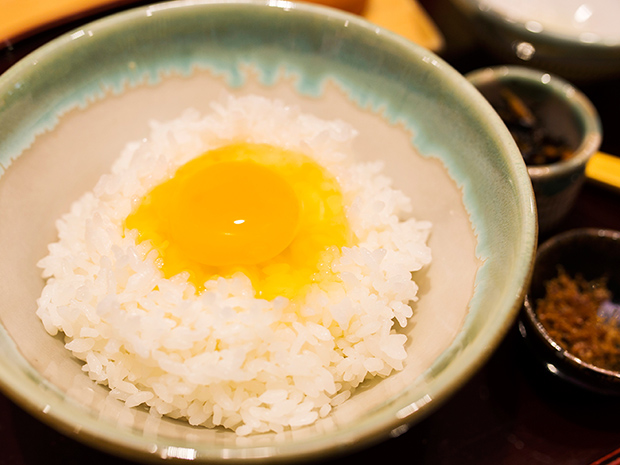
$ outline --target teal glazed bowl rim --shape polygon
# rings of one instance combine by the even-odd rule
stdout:
[[[501,186],[514,194],[506,207],[515,215],[503,222],[488,220],[488,212],[476,208],[475,198],[492,198],[490,189],[499,185],[479,186],[469,180],[469,168],[461,157],[445,158],[446,168],[461,190],[479,241],[476,252],[487,259],[478,275],[470,308],[483,308],[482,295],[492,294],[499,307],[486,318],[480,311],[468,317],[453,346],[437,360],[435,369],[441,373],[424,384],[428,395],[413,398],[414,392],[387,405],[355,425],[299,443],[285,443],[251,449],[219,447],[215,445],[160,442],[155,444],[148,438],[107,427],[103,430],[97,419],[84,414],[76,415],[80,408],[65,401],[33,371],[21,357],[7,333],[0,326],[0,349],[15,355],[15,360],[0,360],[0,387],[19,405],[46,423],[95,447],[141,460],[157,460],[165,457],[161,451],[176,449],[187,450],[191,459],[197,461],[263,460],[305,458],[338,453],[375,442],[428,415],[451,395],[481,367],[501,341],[516,318],[531,276],[537,239],[536,208],[529,176],[515,143],[495,111],[464,77],[431,52],[356,16],[329,8],[285,1],[261,0],[198,0],[170,2],[132,9],[91,23],[57,38],[24,58],[0,77],[0,175],[33,142],[37,135],[54,128],[63,113],[104,96],[98,85],[87,83],[88,73],[98,73],[116,93],[140,83],[127,67],[107,68],[116,62],[112,52],[122,53],[124,43],[134,43],[142,32],[160,41],[148,50],[149,58],[166,56],[147,72],[154,84],[171,68],[183,75],[191,75],[200,54],[166,54],[176,46],[169,36],[163,37],[157,27],[171,34],[183,29],[197,28],[198,19],[207,19],[211,13],[234,15],[239,12],[260,20],[284,14],[314,37],[321,37],[325,30],[338,30],[345,46],[364,52],[345,56],[354,66],[371,57],[383,60],[386,80],[415,68],[419,75],[410,75],[425,86],[432,87],[439,97],[458,103],[462,123],[470,122],[488,135],[484,143],[487,150],[502,155],[485,161],[501,174]],[[348,88],[350,98],[360,107],[377,111],[384,110],[390,122],[407,124],[408,108],[403,108],[398,96],[375,91],[369,83],[359,86],[367,76],[344,72],[346,67],[337,65],[344,55],[328,58],[304,48],[310,60],[330,60],[343,82],[358,82]],[[514,274],[503,289],[494,288],[495,281],[504,271],[499,260],[487,255],[493,247],[514,258]],[[298,91],[307,95],[320,95],[324,76],[310,68],[297,85]],[[76,69],[69,75],[58,64],[87,59],[101,59],[101,69]],[[435,151],[442,160],[442,149],[421,133],[415,144],[426,147],[426,156]],[[43,113],[30,115],[32,109],[25,102],[34,95],[42,97],[36,108]],[[238,85],[240,77],[233,69],[224,69],[231,86]],[[173,38],[187,41],[186,47],[199,43],[190,29],[185,36]],[[50,82],[57,87],[55,95],[44,96]],[[442,369],[451,362],[450,357],[458,359],[447,375]],[[265,60],[275,59],[272,49],[265,51]],[[517,243],[506,240],[502,234],[517,236]],[[247,41],[249,32],[242,31],[237,39]],[[216,56],[217,65],[227,68],[226,61]],[[431,123],[420,118],[419,124],[431,129]],[[291,63],[293,71],[304,68],[297,63]],[[252,33],[268,35],[269,31],[261,30]],[[393,99],[386,103],[381,97],[387,95]],[[42,69],[52,72],[44,79]],[[267,74],[263,77],[268,82],[274,77]],[[416,98],[428,98],[423,91]],[[402,112],[392,114],[393,106]],[[192,17],[189,26],[184,20]]]
[[[602,139],[602,127],[598,113],[592,103],[584,94],[568,81],[554,74],[541,70],[515,65],[503,65],[484,68],[472,71],[464,76],[476,87],[494,82],[511,81],[521,81],[530,85],[544,87],[552,95],[564,103],[578,119],[583,128],[583,137],[573,156],[568,160],[540,166],[527,166],[528,172],[534,182],[548,178],[564,176],[575,171],[583,171],[588,160],[599,149]]]

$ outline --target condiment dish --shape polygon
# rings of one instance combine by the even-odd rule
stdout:
[[[602,130],[598,113],[587,97],[572,84],[553,74],[520,66],[498,66],[472,71],[465,76],[501,113],[504,105],[504,94],[509,93],[518,114],[510,121],[503,117],[517,141],[528,166],[537,204],[540,234],[547,234],[560,224],[574,204],[584,182],[586,165],[599,148],[602,140]],[[534,163],[535,157],[551,149],[566,151],[566,156],[544,157],[542,163]],[[513,120],[521,118],[517,125]]]
[[[618,332],[618,318],[620,314],[620,235],[619,231],[584,228],[571,230],[557,235],[544,242],[538,249],[531,285],[524,302],[524,307],[519,320],[519,329],[526,343],[532,350],[536,358],[549,372],[571,383],[593,392],[620,396],[620,360],[616,346],[615,353],[615,365],[601,367],[604,352],[597,353],[585,344],[604,344],[601,329]],[[563,312],[582,311],[592,298],[591,288],[581,289],[580,297],[563,287],[548,289],[550,282],[558,277],[558,273],[565,273],[571,286],[581,279],[612,294],[599,305],[593,304],[598,308],[597,315],[599,319],[595,326],[586,326],[582,317],[571,327],[565,327],[562,323],[570,318]],[[549,311],[556,312],[542,322],[539,314],[540,306],[545,304],[544,299],[556,299]],[[560,324],[554,327],[553,322],[557,317]],[[552,334],[562,334],[562,341],[557,338]],[[557,327],[563,328],[556,333]]]

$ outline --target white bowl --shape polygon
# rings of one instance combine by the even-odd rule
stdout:
[[[620,15],[620,4],[614,0],[594,0],[586,2],[579,0],[547,0],[542,2],[534,0],[451,0],[475,25],[475,32],[487,48],[507,63],[530,66],[552,72],[570,80],[582,81],[620,76],[620,31],[617,27],[617,20]]]

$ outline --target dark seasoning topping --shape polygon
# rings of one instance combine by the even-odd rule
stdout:
[[[560,266],[557,277],[545,282],[546,295],[537,301],[536,312],[539,320],[553,340],[572,355],[590,364],[607,370],[620,371],[620,324],[618,320],[620,309],[612,300],[612,293],[607,287],[607,281],[604,277],[589,281],[578,275],[572,277]]]
[[[526,164],[532,166],[544,165],[568,159],[572,156],[573,152],[566,141],[552,135],[542,119],[538,115],[538,109],[536,103],[527,103],[508,87],[502,86],[499,90],[498,98],[489,101],[506,125],[518,146]]]

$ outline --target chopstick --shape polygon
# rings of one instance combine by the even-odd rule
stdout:
[[[620,465],[620,448],[619,448],[607,455],[591,463],[590,465]]]
[[[611,188],[620,190],[620,157],[601,152],[597,152],[591,157],[586,166],[585,173],[587,179]]]

